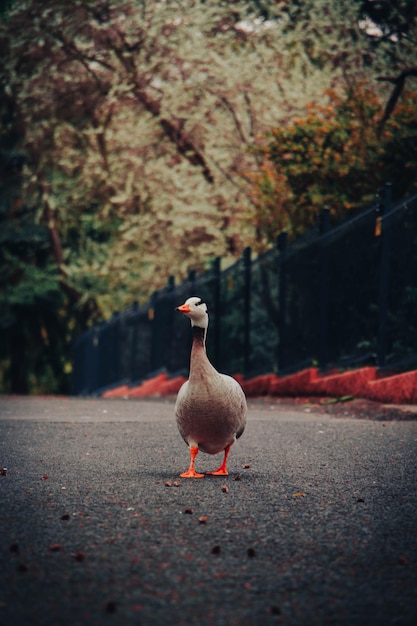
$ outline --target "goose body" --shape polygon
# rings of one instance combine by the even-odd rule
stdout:
[[[194,468],[195,458],[199,450],[209,454],[224,452],[223,463],[217,471],[208,473],[216,475],[227,475],[227,458],[231,446],[243,433],[246,422],[247,405],[244,393],[238,382],[231,377],[218,372],[209,361],[205,348],[205,340],[208,324],[207,306],[197,297],[191,297],[183,305],[177,308],[191,319],[193,337],[190,361],[190,377],[179,390],[175,407],[176,422],[180,433],[190,449],[190,469],[180,477],[199,478],[205,476],[196,472]]]

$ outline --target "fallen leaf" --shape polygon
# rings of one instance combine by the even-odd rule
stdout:
[[[43,480],[48,480],[48,478],[49,478],[47,474],[44,474],[42,477]]]
[[[8,472],[7,468],[3,467],[4,468],[0,468],[0,475],[5,476],[7,475],[7,470]]]
[[[208,520],[209,519],[205,516],[200,516],[198,519],[198,521],[202,524],[206,524]]]
[[[223,485],[222,488],[222,492],[227,493],[228,493],[229,489],[228,489],[227,485]]]
[[[166,487],[171,487],[172,485],[173,484],[169,481],[166,481],[165,484]]]
[[[85,553],[81,551],[77,551],[76,553],[72,554],[73,558],[77,561],[80,562],[84,561],[86,557]]]
[[[235,481],[239,481],[241,480],[241,476],[240,475],[236,475],[234,479]]]
[[[61,544],[59,543],[54,543],[49,546],[49,550],[52,552],[56,552],[61,550]]]
[[[294,497],[305,497],[305,494],[301,492],[296,492],[298,493],[294,493],[293,496]]]
[[[250,464],[247,463],[243,465],[243,468],[246,469],[250,468]]]
[[[184,510],[184,514],[193,514],[193,512],[192,508],[188,508]]]
[[[68,514],[64,514],[61,516],[61,520],[62,520],[66,521],[70,519],[70,515]]]
[[[212,551],[211,549],[212,554],[219,554],[221,551],[221,549],[219,545],[215,545],[212,549]]]

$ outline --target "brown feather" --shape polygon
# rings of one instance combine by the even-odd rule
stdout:
[[[205,329],[193,325],[193,339],[190,362],[190,374],[189,379],[181,388],[178,394],[175,410],[177,424],[181,435],[188,444],[193,443],[198,445],[199,449],[210,454],[217,454],[233,443],[245,430],[247,408],[246,399],[242,389],[236,380],[229,376],[219,373],[210,362],[205,352]]]

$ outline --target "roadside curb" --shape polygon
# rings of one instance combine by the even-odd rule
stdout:
[[[416,419],[417,411],[417,370],[398,374],[382,374],[374,367],[366,367],[353,370],[321,373],[315,368],[309,368],[287,376],[281,377],[274,374],[268,374],[246,379],[240,373],[234,376],[242,386],[248,399],[261,398],[281,399],[310,398],[321,398],[320,406],[340,405],[347,401],[365,404],[368,411],[373,407],[387,407],[381,412],[385,415],[399,415],[398,419]],[[175,396],[186,379],[184,376],[169,377],[166,373],[159,374],[133,386],[124,384],[101,393],[102,398],[159,398]]]

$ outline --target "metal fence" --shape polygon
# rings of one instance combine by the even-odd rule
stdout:
[[[330,228],[328,209],[321,212],[318,228],[289,244],[285,233],[280,235],[274,248],[252,260],[250,248],[246,248],[241,259],[221,272],[219,257],[209,270],[199,275],[191,271],[186,281],[176,286],[172,276],[164,289],[155,293],[145,305],[135,305],[79,336],[74,343],[73,394],[94,394],[121,383],[135,384],[161,370],[173,375],[188,373],[191,336],[189,321],[174,309],[192,295],[201,296],[208,304],[210,319],[207,347],[209,357],[217,369],[226,373],[243,373],[246,377],[273,372],[284,374],[314,365],[323,370],[335,367],[352,367],[361,364],[376,364],[380,369],[403,370],[417,366],[417,194],[394,206],[391,201],[391,185],[387,184],[376,203],[360,214],[334,228]]]

